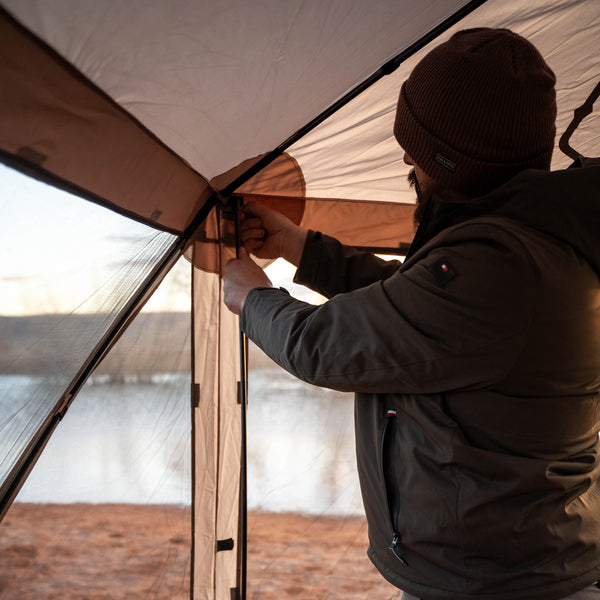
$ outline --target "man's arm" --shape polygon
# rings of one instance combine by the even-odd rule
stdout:
[[[447,390],[488,386],[503,380],[514,365],[528,331],[532,312],[533,276],[530,263],[516,245],[505,247],[493,238],[488,244],[482,229],[480,239],[438,249],[404,272],[398,271],[388,279],[346,294],[339,294],[321,306],[313,306],[294,299],[279,290],[253,290],[249,293],[242,313],[241,326],[251,339],[279,364],[294,375],[310,383],[344,391],[379,393],[433,393]],[[449,264],[457,275],[446,283],[437,281],[434,266]]]
[[[373,283],[387,279],[395,273],[401,265],[399,261],[389,260],[384,260],[368,252],[359,252],[352,248],[345,246],[335,239],[317,232],[309,231],[307,236],[301,261],[293,282],[304,285],[329,298],[341,293],[345,293],[365,287]]]

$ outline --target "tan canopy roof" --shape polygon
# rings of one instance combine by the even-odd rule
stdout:
[[[7,0],[1,4],[35,37],[7,16],[2,21],[3,111],[10,110],[11,120],[3,122],[0,143],[2,150],[84,190],[103,203],[168,230],[183,231],[211,191],[209,181],[222,189],[239,169],[282,143],[360,82],[465,5],[466,1],[426,2],[371,1],[302,3],[229,1],[225,4],[204,2],[53,2],[48,4]],[[391,132],[398,89],[426,47],[288,148],[306,188],[295,192],[313,198],[413,203],[412,194],[406,186],[402,153]],[[433,41],[437,44],[458,29],[482,25],[511,27],[536,43],[558,76],[558,132],[562,132],[592,89],[598,69],[596,6],[590,2],[534,2],[489,0]],[[580,126],[576,139],[580,153],[591,153],[598,140],[597,116]],[[563,167],[570,161],[557,151],[553,166]]]

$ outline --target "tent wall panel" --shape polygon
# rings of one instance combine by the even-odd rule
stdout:
[[[195,466],[193,470],[193,597],[198,600],[230,600],[230,590],[239,586],[237,567],[238,563],[240,490],[240,440],[241,434],[240,407],[237,397],[237,383],[239,372],[239,351],[236,344],[237,318],[225,308],[222,299],[220,277],[215,274],[193,269],[193,381],[200,387],[193,406],[193,458]],[[233,540],[232,548],[218,551],[218,541]]]
[[[321,231],[338,239],[347,245],[360,247],[379,248],[390,250],[398,249],[398,254],[402,254],[404,247],[410,243],[414,234],[413,219],[415,204],[375,203],[347,201],[340,201],[312,198],[306,201],[302,225],[307,228]]]

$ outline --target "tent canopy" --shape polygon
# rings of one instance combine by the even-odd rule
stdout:
[[[274,149],[378,69],[458,11],[473,5],[464,1],[418,3],[379,1],[296,2],[141,2],[27,2],[5,0],[4,7],[38,37],[33,39],[12,22],[3,23],[4,75],[11,84],[3,89],[11,109],[11,129],[2,145],[4,150],[86,191],[97,200],[165,229],[183,232],[211,191],[211,180],[221,189],[230,183],[237,168]],[[423,52],[414,56],[288,149],[306,189],[295,192],[306,197],[412,203],[412,193],[407,190],[402,154],[391,132],[398,89]],[[595,38],[598,7],[589,2],[502,2],[490,0],[461,19],[432,43],[437,44],[459,29],[484,25],[510,27],[529,38],[541,51],[558,77],[558,131],[562,133],[593,87],[598,65]],[[590,154],[598,137],[597,115],[580,126],[578,151]],[[560,168],[569,162],[557,151],[553,167]]]
[[[128,286],[115,285],[109,318],[82,347],[76,347],[61,384],[39,395],[36,417],[22,435],[15,457],[2,472],[2,492],[9,503],[42,446],[83,383],[169,269],[184,251],[194,264],[193,298],[194,464],[194,598],[229,598],[229,590],[238,586],[237,552],[215,552],[217,540],[238,540],[240,439],[240,408],[236,400],[236,322],[222,305],[219,273],[234,251],[223,237],[220,206],[231,192],[278,206],[303,225],[326,232],[356,246],[399,250],[412,239],[413,194],[406,181],[408,170],[392,132],[396,100],[401,84],[424,53],[459,30],[474,27],[507,27],[525,36],[537,46],[557,76],[557,142],[600,79],[600,4],[585,0],[444,0],[335,0],[287,2],[278,0],[160,1],[134,0],[0,0],[0,155],[4,162],[162,233],[139,268],[127,278]],[[600,117],[597,108],[579,126],[569,142],[583,156],[597,155],[600,147]],[[552,168],[565,168],[573,160],[556,150]]]

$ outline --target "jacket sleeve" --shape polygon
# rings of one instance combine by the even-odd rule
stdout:
[[[435,249],[409,268],[398,270],[386,279],[348,293],[340,293],[319,307],[295,300],[280,290],[255,289],[248,295],[241,318],[241,326],[251,339],[279,364],[294,375],[310,383],[339,390],[372,393],[436,393],[458,389],[473,389],[489,386],[504,379],[517,360],[529,327],[533,301],[535,274],[531,263],[519,244],[505,245],[484,235],[477,239],[459,242]]]
[[[295,275],[294,282],[308,287],[328,298],[340,293],[346,293],[387,278],[393,274],[402,264],[398,261],[386,261],[366,252],[359,252],[349,247],[344,246],[335,239],[317,232],[309,231],[300,263]]]

